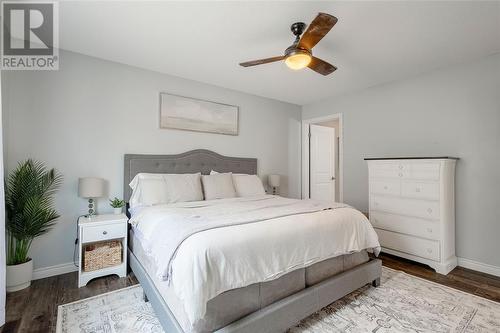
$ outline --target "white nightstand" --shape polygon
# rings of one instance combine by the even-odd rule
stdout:
[[[121,277],[126,277],[127,253],[127,224],[128,218],[123,214],[110,215],[95,215],[91,218],[83,217],[78,218],[79,260],[79,272],[78,287],[84,286],[92,279],[103,276],[115,274]],[[109,240],[119,240],[122,244],[122,263],[114,266],[98,270],[86,272],[82,270],[82,256],[84,246],[88,244]]]

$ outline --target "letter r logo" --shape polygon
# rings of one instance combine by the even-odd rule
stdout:
[[[20,2],[16,3],[7,2],[2,4],[3,18],[3,55],[53,55],[54,35],[54,16],[53,3],[24,3]]]

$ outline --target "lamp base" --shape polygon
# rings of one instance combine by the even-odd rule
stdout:
[[[96,215],[95,208],[95,204],[94,199],[90,198],[88,200],[88,209],[89,207],[88,214],[84,217],[90,218],[95,215]]]

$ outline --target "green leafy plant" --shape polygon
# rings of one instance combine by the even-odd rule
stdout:
[[[120,199],[116,197],[114,199],[110,199],[110,206],[114,208],[121,208],[125,205],[125,201]]]
[[[53,207],[53,197],[59,187],[62,183],[62,176],[54,169],[47,170],[43,163],[29,159],[18,164],[17,168],[8,176],[5,186],[6,224],[8,246],[7,265],[13,265],[22,264],[32,259],[27,256],[33,240],[33,239],[48,232],[60,216]]]

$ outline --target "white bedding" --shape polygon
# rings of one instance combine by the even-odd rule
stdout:
[[[145,208],[131,218],[135,232],[140,234],[142,246],[154,261],[158,272],[171,271],[170,282],[177,297],[183,301],[186,314],[191,324],[204,317],[207,301],[225,291],[250,285],[254,283],[272,280],[289,272],[335,256],[360,251],[364,249],[373,250],[377,256],[380,249],[377,236],[366,217],[358,211],[345,205],[327,205],[307,200],[295,200],[269,196],[238,198],[166,205]],[[190,223],[197,223],[200,218],[211,226],[206,229],[193,227]],[[180,245],[166,244],[170,241],[179,242]],[[168,255],[172,248],[176,250],[172,256]],[[179,230],[185,228],[193,233]],[[183,240],[183,234],[188,236]]]

